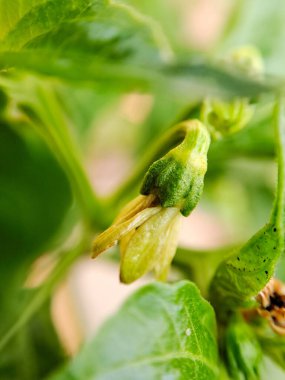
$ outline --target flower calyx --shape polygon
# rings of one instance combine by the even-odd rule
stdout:
[[[178,126],[184,130],[185,136],[183,141],[177,146],[151,165],[143,180],[143,184],[141,188],[141,194],[146,195],[154,194],[158,199],[161,207],[175,207],[179,209],[182,215],[188,216],[197,204],[202,194],[204,182],[204,178],[207,168],[207,154],[210,143],[210,136],[206,127],[199,120],[190,120],[182,123]]]

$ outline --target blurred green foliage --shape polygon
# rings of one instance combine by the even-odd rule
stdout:
[[[0,286],[0,379],[37,379],[45,377],[63,363],[65,358],[52,325],[49,303],[53,291],[77,258],[88,249],[92,236],[110,224],[120,207],[137,192],[146,169],[155,158],[156,140],[172,125],[187,118],[199,117],[200,104],[206,96],[230,99],[243,96],[250,97],[256,105],[255,116],[246,128],[233,135],[211,144],[202,206],[221,220],[233,244],[247,239],[268,220],[275,190],[275,142],[272,119],[274,97],[284,89],[284,73],[285,3],[281,0],[275,0],[261,4],[258,0],[233,0],[221,32],[208,50],[200,50],[183,35],[185,14],[194,12],[199,2],[172,1],[42,0],[0,0]],[[98,147],[92,136],[97,136],[110,123],[112,146],[127,153],[133,160],[134,166],[130,177],[107,198],[101,199],[93,189],[84,167],[85,154]],[[251,78],[221,63],[220,59],[228,51],[238,46],[250,44],[260,50],[265,62],[265,73],[262,79]],[[219,262],[229,252],[217,249],[215,259],[206,252],[195,252],[192,259],[188,250],[179,250],[176,265],[183,267],[186,275],[198,283],[204,279],[200,269],[205,267],[210,279]],[[162,297],[167,288],[156,284],[144,301],[143,293],[134,297],[105,328],[105,334],[114,334],[120,343],[127,307],[148,325],[149,319],[142,313],[141,301],[147,310],[155,297]],[[191,300],[179,300],[180,284],[168,289],[165,319],[167,332],[158,344],[185,338],[185,331],[175,328],[181,317],[181,302],[191,314]],[[25,283],[33,262],[46,252],[53,252],[57,263],[46,282],[36,289],[27,289]],[[143,118],[135,122],[122,117],[120,107],[125,96],[132,93],[149,96],[150,106]],[[174,372],[173,378],[185,378],[186,364],[173,360],[173,347],[169,343],[167,352],[157,350],[164,355],[165,374]],[[267,354],[283,367],[284,355],[275,349],[284,345],[282,339],[275,345],[271,338],[260,342]],[[113,354],[102,333],[94,342],[104,340],[96,350],[103,356],[107,367],[111,365]],[[62,252],[73,230],[80,225],[84,231],[78,244]],[[94,355],[92,346],[83,350],[79,359],[84,373],[90,369],[92,377],[95,373],[86,361]],[[157,372],[137,372],[130,379],[157,379]],[[277,268],[278,276],[285,281],[284,254]],[[101,140],[100,151],[110,152],[110,139]],[[133,135],[132,146],[120,134],[122,130]],[[197,365],[193,379],[200,379],[204,370]],[[154,324],[145,334],[150,339],[157,330]],[[153,307],[154,321],[159,325],[159,309]],[[194,302],[206,302],[192,289]],[[140,360],[140,341],[136,340],[136,360]],[[193,313],[193,329],[202,317]],[[203,295],[207,294],[206,286],[201,284]],[[98,375],[98,379],[118,378]],[[184,346],[189,355],[194,352]],[[129,351],[123,359],[128,362]],[[196,342],[192,335],[189,343]],[[68,378],[63,374],[60,379]]]

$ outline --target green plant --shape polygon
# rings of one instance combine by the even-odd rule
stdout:
[[[1,268],[0,379],[93,379],[97,380],[224,379],[261,379],[285,377],[285,324],[284,257],[285,125],[284,74],[285,2],[276,0],[260,5],[259,1],[234,1],[220,37],[209,51],[200,52],[185,44],[179,32],[183,9],[163,1],[43,0],[16,0],[9,2],[0,0],[0,216]],[[50,315],[50,305],[54,292],[78,259],[85,254],[91,256],[92,240],[94,257],[120,241],[120,280],[129,284],[151,270],[160,281],[145,286],[132,295],[91,341],[84,344],[77,355],[69,362],[59,340]],[[102,115],[108,112],[122,147],[134,156],[134,166],[128,178],[108,197],[100,197],[92,187],[84,166],[84,154],[89,148],[89,136],[100,129]],[[179,219],[189,215],[198,204],[217,216],[232,237],[225,246],[211,250],[196,250],[178,246]],[[151,96],[152,108],[143,120],[119,122],[114,111],[124,95],[133,93]],[[32,288],[25,284],[33,263],[47,251],[53,267],[40,285]],[[131,143],[123,141],[124,126],[127,122]],[[169,281],[171,268],[177,268],[177,281]],[[114,247],[112,259],[119,261],[118,249]],[[107,138],[102,149],[107,149],[110,142]],[[101,148],[95,141],[92,150]]]

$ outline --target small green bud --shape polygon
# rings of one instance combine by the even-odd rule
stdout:
[[[242,71],[248,75],[252,77],[260,77],[264,70],[264,66],[262,57],[258,49],[253,46],[247,45],[249,46],[243,46],[236,48],[229,52],[229,53],[225,59],[225,62],[232,65],[240,71]]]
[[[180,124],[184,127],[185,133],[184,140],[178,146],[171,150],[164,156],[152,164],[145,176],[141,190],[141,194],[146,195],[152,194],[156,196],[163,207],[175,207],[179,208],[182,215],[187,216],[194,209],[198,202],[202,193],[204,182],[204,178],[207,168],[207,154],[210,142],[210,136],[208,130],[202,123],[197,120],[191,120]]]
[[[201,110],[201,120],[205,123],[214,139],[219,139],[225,136],[236,132],[243,128],[251,119],[254,113],[255,107],[251,102],[249,98],[238,98],[228,101],[210,98],[204,101]],[[232,50],[224,60],[225,63],[232,68],[245,73],[253,78],[260,77],[263,72],[263,62],[258,50],[253,47],[245,46],[240,48]]]
[[[208,127],[212,137],[215,139],[219,139],[227,135],[235,133],[242,129],[251,119],[254,113],[255,106],[249,103],[249,99],[245,98],[241,98],[226,102],[221,100],[213,99],[208,99],[204,101],[201,111],[201,118],[205,123]]]
[[[256,380],[260,379],[260,367],[262,360],[262,351],[259,343],[253,331],[247,323],[241,318],[234,317],[227,328],[224,337],[227,364],[228,370],[232,379],[247,379]]]

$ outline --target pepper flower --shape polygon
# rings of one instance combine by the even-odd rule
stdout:
[[[207,168],[207,154],[210,142],[210,137],[207,128],[197,120],[190,120],[177,125],[177,132],[184,136],[183,141],[164,156],[151,165],[145,176],[141,190],[141,194],[124,207],[111,226],[96,238],[93,244],[93,257],[96,257],[103,251],[119,242],[121,258],[120,269],[120,280],[125,283],[130,283],[136,280],[149,271],[154,271],[157,278],[164,281],[167,277],[168,272],[177,247],[181,214],[185,216],[189,215],[199,201],[203,188],[204,178]]]

